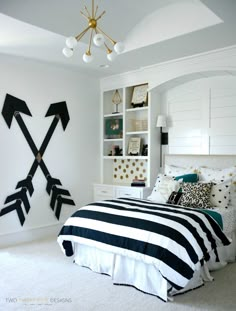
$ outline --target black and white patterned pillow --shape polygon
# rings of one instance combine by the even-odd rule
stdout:
[[[181,197],[183,193],[179,191],[177,192],[178,191],[173,191],[169,197],[167,203],[170,204],[176,205],[180,205],[180,203]]]
[[[214,206],[215,207],[228,208],[230,193],[230,188],[232,183],[232,179],[229,179],[222,182],[213,182],[213,184],[210,195],[210,201],[213,207]]]
[[[211,208],[212,206],[210,200],[210,196],[212,185],[212,183],[182,183],[181,186],[183,194],[181,197],[180,202],[179,204],[186,207],[201,208]]]
[[[211,182],[209,181],[216,182],[220,181],[222,182],[227,180],[232,179],[231,186],[230,185],[229,203],[228,205],[236,206],[236,165],[234,166],[222,169],[215,169],[204,167],[200,167],[199,170],[199,174],[200,180]]]

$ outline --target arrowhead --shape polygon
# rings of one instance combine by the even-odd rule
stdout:
[[[61,194],[63,195],[70,196],[70,194],[68,190],[60,188],[57,188],[56,186],[52,188],[52,195],[50,205],[53,211],[54,209],[54,207],[57,199]]]
[[[9,128],[11,127],[12,118],[13,118],[15,112],[21,112],[27,115],[32,116],[25,102],[26,101],[24,101],[13,96],[9,94],[7,94],[5,99],[2,111],[3,118],[4,118]]]
[[[25,207],[25,208],[27,215],[30,209],[30,205],[27,197],[26,191],[28,191],[24,188],[21,189],[21,190],[7,197],[4,203],[5,204],[15,200],[22,202],[23,202],[23,203]]]
[[[17,201],[13,203],[14,204],[8,206],[4,208],[0,211],[0,217],[15,210],[17,211],[18,217],[22,226],[23,226],[23,225],[25,221],[25,217],[21,207],[21,200],[17,200]]]
[[[60,196],[58,196],[57,202],[58,200],[57,205],[55,215],[58,220],[59,220],[61,211],[62,204],[75,205],[74,201],[72,199],[64,198]]]
[[[59,179],[53,178],[50,176],[49,178],[48,176],[48,181],[47,183],[46,190],[48,193],[50,195],[52,187],[56,185],[62,185]]]
[[[34,190],[31,178],[29,177],[25,178],[27,179],[22,180],[17,183],[16,189],[21,188],[26,188],[28,191],[31,197],[33,193],[34,191]]]
[[[70,119],[69,114],[66,103],[64,100],[63,102],[59,102],[57,103],[51,104],[45,116],[46,117],[54,115],[59,115],[62,123],[63,129],[65,130]]]

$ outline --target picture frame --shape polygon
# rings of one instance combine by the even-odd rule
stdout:
[[[105,136],[107,139],[111,139],[122,138],[123,136],[123,119],[119,118],[109,118],[105,120]]]
[[[132,96],[131,105],[134,108],[138,107],[142,107],[146,105],[147,105],[148,95],[148,84],[143,84],[134,87]]]
[[[135,156],[136,156],[140,155],[141,151],[141,138],[139,137],[130,137],[128,147],[128,155]]]

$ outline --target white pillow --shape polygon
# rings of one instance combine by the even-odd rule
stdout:
[[[231,167],[223,169],[215,169],[204,167],[200,167],[199,170],[200,170],[199,173],[201,180],[208,181],[208,182],[211,181],[215,180],[216,181],[224,181],[230,178],[236,177],[236,167]]]
[[[236,207],[236,166],[235,166],[223,169],[217,169],[202,167],[199,168],[199,176],[201,180],[208,181],[217,182],[222,182],[226,181],[230,179],[232,180],[231,182],[229,194],[229,205],[232,205]]]
[[[211,205],[215,207],[228,208],[229,203],[230,189],[232,181],[232,179],[228,179],[223,182],[220,182],[216,183],[214,181],[211,189],[210,198]]]
[[[165,164],[164,169],[164,171],[165,175],[175,177],[184,175],[189,174],[196,173],[196,169],[192,168],[187,168],[181,167]]]
[[[164,174],[159,174],[157,178],[156,183],[153,189],[151,195],[146,199],[159,203],[166,203],[169,197],[173,191],[178,191],[180,187],[180,181],[177,181],[173,179],[174,178],[167,176],[162,175]]]

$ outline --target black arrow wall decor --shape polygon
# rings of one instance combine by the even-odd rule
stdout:
[[[62,185],[60,180],[52,177],[43,160],[43,156],[45,151],[58,124],[59,120],[61,120],[64,132],[70,119],[66,103],[65,101],[57,103],[51,104],[45,116],[45,117],[54,116],[54,117],[40,148],[37,148],[28,130],[20,113],[23,113],[32,117],[32,115],[24,101],[11,95],[7,94],[4,103],[2,111],[3,118],[10,129],[13,117],[15,118],[32,152],[35,158],[27,175],[26,178],[18,182],[16,188],[17,189],[22,188],[17,192],[8,196],[5,201],[5,204],[14,201],[16,202],[3,208],[0,212],[0,217],[11,212],[16,211],[22,227],[25,221],[25,216],[21,206],[23,203],[27,215],[31,207],[27,195],[27,191],[31,197],[33,195],[34,189],[32,181],[39,165],[47,181],[46,190],[49,195],[52,193],[50,205],[53,211],[56,203],[55,216],[59,221],[62,204],[75,205],[74,200],[67,198],[62,198],[61,195],[71,196],[70,195],[69,191],[65,189],[57,187],[57,185]]]

